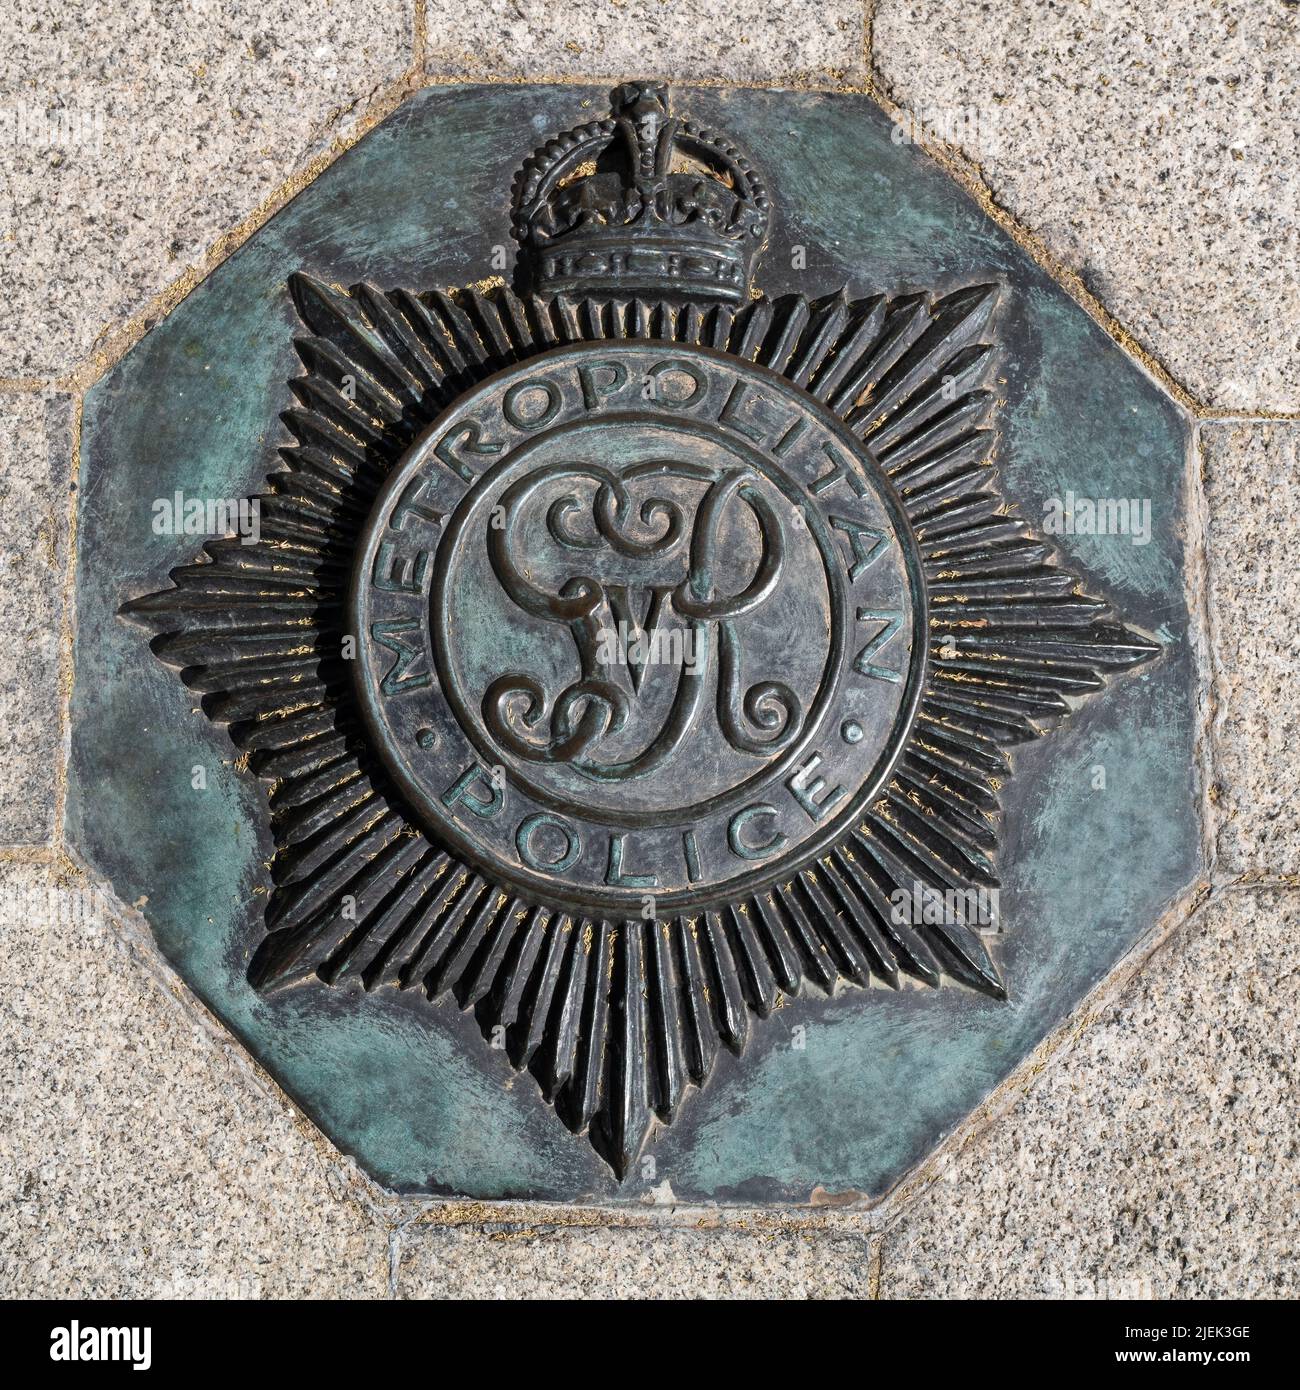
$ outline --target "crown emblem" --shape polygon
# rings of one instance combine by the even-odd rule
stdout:
[[[552,138],[525,161],[515,185],[513,226],[526,276],[536,292],[709,297],[739,304],[748,298],[752,267],[767,230],[771,210],[767,190],[745,154],[726,136],[670,114],[666,84],[637,81],[619,86],[611,93],[611,115]]]

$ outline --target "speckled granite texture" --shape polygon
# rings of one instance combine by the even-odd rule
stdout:
[[[873,1242],[867,1237],[809,1232],[769,1231],[698,1226],[685,1228],[524,1225],[516,1224],[449,1226],[430,1224],[413,1227],[398,1239],[394,1291],[401,1298],[583,1299],[820,1299],[862,1299],[872,1296]]]
[[[1217,1295],[1295,1297],[1300,1157],[1295,1115],[1300,847],[1295,745],[1300,597],[1287,559],[1297,506],[1296,425],[1239,417],[1300,410],[1296,275],[1297,7],[1275,0],[1239,8],[1185,0],[963,6],[903,0],[823,6],[635,0],[587,5],[474,0],[462,5],[385,0],[363,7],[291,0],[261,7],[91,5],[74,35],[49,3],[21,0],[0,19],[0,92],[6,167],[0,190],[0,268],[11,308],[0,331],[0,598],[5,620],[0,646],[0,931],[11,967],[0,990],[0,1046],[8,1079],[0,1122],[0,1293],[145,1296],[742,1295],[872,1297]],[[124,344],[122,330],[261,204],[289,194],[317,154],[376,121],[408,85],[445,76],[670,76],[738,81],[863,85],[868,56],[880,91],[923,126],[937,117],[1031,246],[1069,272],[1171,373],[1200,412],[1204,528],[1214,890],[1127,983],[1116,980],[942,1156],[879,1211],[769,1228],[752,1216],[702,1227],[700,1212],[654,1212],[632,1225],[605,1224],[599,1213],[397,1203],[359,1177],[286,1103],[168,973],[130,913],[86,897],[62,860],[56,815],[63,773],[59,630],[68,541],[65,504],[79,395]]]
[[[1206,424],[1200,427],[1202,470],[1210,510],[1209,607],[1214,659],[1214,712],[1217,755],[1214,813],[1221,875],[1230,880],[1300,879],[1300,703],[1295,692],[1300,665],[1300,579],[1293,564],[1298,482],[1300,478],[1300,426],[1293,424]]]
[[[992,196],[1044,242],[1201,402],[1233,411],[1300,411],[1300,279],[1295,272],[1300,255],[1300,125],[1295,118],[1300,69],[1300,9],[1281,0],[1231,6],[1216,0],[1024,0],[1007,4],[955,4],[948,0],[878,0],[874,25],[874,56],[884,89],[923,122],[941,128],[977,167]]]
[[[6,961],[0,1046],[5,1081],[0,1122],[0,1297],[354,1297],[383,1295],[388,1283],[387,1232],[362,1199],[362,1188],[270,1089],[258,1082],[245,1058],[163,985],[90,893],[40,865],[0,864],[0,939]]]
[[[0,47],[0,127],[5,175],[0,190],[0,281],[6,285],[7,311],[0,325],[0,378],[63,376],[85,360],[110,327],[139,312],[168,284],[203,262],[205,251],[337,139],[349,135],[371,98],[410,67],[413,0],[337,0],[167,4],[127,0],[78,6],[75,21],[61,0],[14,0],[5,6]]]
[[[822,84],[862,79],[864,10],[855,0],[796,5],[780,0],[614,0],[492,0],[468,5],[452,0],[429,0],[426,71],[440,75],[590,78],[611,77],[618,81],[630,74],[690,79],[715,78],[737,83]]]
[[[68,546],[68,494],[72,438],[72,401],[67,395],[48,389],[37,392],[0,394],[0,762],[3,792],[0,796],[0,845],[45,845],[54,833],[58,771],[62,757],[62,703],[59,678],[60,636]]]
[[[1231,890],[1216,894],[1042,1075],[995,1127],[964,1145],[885,1237],[881,1297],[1295,1298],[1300,1289],[1300,1205],[1294,1096],[1300,1079],[1294,1045],[1300,1002],[1300,894]]]

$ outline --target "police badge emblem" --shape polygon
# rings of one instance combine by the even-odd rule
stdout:
[[[756,165],[728,136],[671,113],[663,85],[634,82],[614,91],[610,113],[549,140],[525,162],[513,189],[516,283],[446,292],[331,285],[298,273],[290,286],[304,328],[283,464],[265,478],[258,543],[216,539],[164,589],[126,605],[265,781],[276,848],[263,939],[248,973],[261,991],[355,985],[454,1000],[621,1178],[651,1137],[711,1075],[721,1047],[740,1055],[758,1022],[795,996],[875,983],[1006,993],[997,940],[999,797],[1016,755],[1112,678],[1161,652],[1152,637],[1125,626],[1014,510],[995,473],[999,282],[968,283],[943,294],[764,296],[754,280],[776,208]]]

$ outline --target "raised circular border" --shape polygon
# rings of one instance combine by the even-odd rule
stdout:
[[[751,373],[777,392],[798,397],[800,405],[845,447],[851,459],[862,469],[891,520],[900,539],[912,603],[912,644],[906,685],[891,737],[870,775],[818,832],[803,840],[791,854],[764,861],[762,867],[706,886],[707,891],[679,890],[655,894],[657,916],[746,896],[807,867],[844,836],[887,781],[910,735],[924,690],[928,660],[928,598],[918,543],[899,496],[870,450],[848,428],[843,421],[801,386],[768,367],[715,348],[667,340],[630,338],[593,340],[563,345],[506,365],[461,394],[419,433],[374,499],[354,559],[345,607],[351,631],[362,632],[362,593],[384,528],[373,521],[386,515],[393,498],[425,464],[432,445],[457,415],[493,394],[508,377],[598,354],[606,356],[632,350],[655,350],[683,357],[696,356]],[[445,842],[488,880],[503,884],[542,904],[573,907],[600,916],[625,916],[637,904],[639,895],[557,890],[556,880],[483,854],[481,846],[453,820],[443,816],[399,756],[378,710],[364,644],[359,643],[354,686],[367,732],[382,763],[417,814],[418,824],[436,840]],[[456,508],[469,499],[475,479]]]

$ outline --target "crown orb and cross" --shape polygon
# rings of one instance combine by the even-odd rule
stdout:
[[[730,137],[672,113],[664,84],[638,81],[614,90],[609,114],[553,137],[526,159],[513,184],[512,221],[521,261],[515,287],[457,292],[330,285],[301,271],[288,286],[302,324],[287,443],[265,477],[258,543],[215,540],[163,590],[127,604],[264,783],[276,857],[249,979],[262,990],[399,991],[468,1012],[574,1133],[586,1136],[619,1178],[714,1072],[721,1050],[740,1056],[775,1008],[885,985],[1007,996],[997,931],[973,906],[997,892],[1002,796],[1017,755],[1113,678],[1159,654],[1159,645],[1121,622],[1009,505],[994,466],[999,278],[962,283],[937,296],[835,287],[773,299],[750,286],[773,212],[766,182]]]

